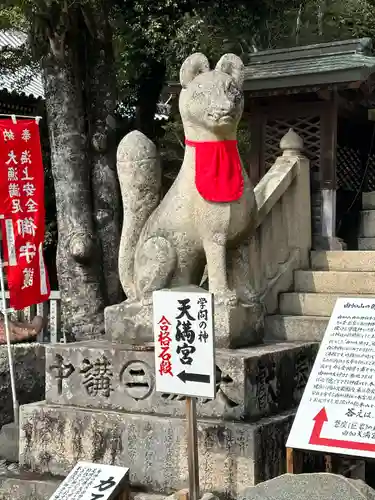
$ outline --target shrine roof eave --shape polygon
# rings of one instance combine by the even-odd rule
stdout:
[[[246,78],[244,84],[244,91],[249,93],[261,91],[263,92],[286,89],[296,89],[300,88],[302,92],[304,87],[313,87],[322,88],[333,85],[338,85],[342,86],[349,85],[355,82],[365,82],[375,71],[375,57],[374,59],[374,66],[370,67],[354,68],[350,69],[330,71],[299,75],[294,75],[288,76],[280,75],[273,77],[270,76],[262,78]]]
[[[12,70],[7,70],[2,69],[0,72],[0,91],[6,91],[11,94],[16,93],[23,97],[34,99],[44,98],[44,89],[42,79],[42,74],[41,69],[37,68],[25,66]],[[7,49],[27,50],[27,34],[18,30],[12,29],[0,29],[0,51]]]
[[[246,78],[244,82],[244,92],[251,94],[260,92],[263,96],[276,91],[289,90],[293,89],[293,92],[309,92],[311,88],[315,90],[322,88],[337,86],[344,88],[356,82],[365,82],[371,75],[375,73],[375,57],[374,60],[374,66],[341,70],[330,71],[299,75],[293,75],[289,76],[279,75],[274,77],[254,78]],[[182,89],[178,82],[169,82],[164,90],[165,94],[169,93],[174,95],[178,95]]]

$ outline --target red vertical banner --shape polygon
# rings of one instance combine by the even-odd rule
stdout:
[[[45,227],[44,188],[44,173],[40,140],[39,126],[36,120],[21,120],[1,119],[0,124],[0,214],[3,218],[1,223],[4,258],[8,262],[7,271],[8,287],[10,295],[10,306],[16,309],[22,309],[49,299],[50,287],[43,255],[43,247]]]

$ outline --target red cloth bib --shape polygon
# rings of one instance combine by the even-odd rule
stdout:
[[[195,183],[198,191],[202,197],[208,201],[215,202],[230,202],[238,200],[243,194],[244,183],[241,164],[236,140],[214,141],[205,142],[191,141],[185,139],[185,144],[196,148]]]

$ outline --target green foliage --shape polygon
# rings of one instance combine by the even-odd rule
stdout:
[[[22,5],[11,5],[10,2],[5,2],[1,5],[0,16],[0,29],[17,29],[21,31],[27,30],[27,25],[26,20],[22,11]],[[6,4],[9,3],[9,5]]]
[[[260,33],[261,47],[277,48],[340,40],[356,37],[373,37],[375,33],[375,17],[374,0],[303,0],[294,2],[286,2],[284,8],[280,7],[280,14],[273,17],[266,21]]]
[[[250,3],[242,0],[107,0],[106,7],[114,32],[114,43],[119,81],[119,94],[134,104],[137,84],[149,69],[151,61],[165,62],[167,67],[167,78],[175,78],[181,61],[189,54],[199,50],[215,61],[223,52],[232,51],[246,59],[254,49],[271,48],[358,36],[373,36],[375,29],[374,0],[254,0]],[[0,5],[0,29],[13,27],[30,33],[34,57],[38,61],[48,48],[48,35],[52,32],[62,33],[71,26],[72,17],[79,9],[90,19],[89,11],[94,11],[98,0],[1,0]],[[5,65],[14,67],[27,64],[30,60],[30,51],[22,50],[10,57],[4,52],[0,58],[0,70]],[[77,41],[68,39],[73,46]]]
[[[324,18],[324,27],[325,31],[324,36],[326,40],[335,39],[341,39],[355,37],[375,37],[375,8],[373,2],[366,0],[336,0],[328,3]]]

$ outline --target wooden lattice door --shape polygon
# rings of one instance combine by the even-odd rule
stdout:
[[[359,148],[356,149],[347,145],[341,145],[339,144],[337,148],[337,187],[341,189],[355,192],[361,190],[363,186],[363,175],[361,161],[361,153]],[[369,176],[368,180],[369,184],[373,183],[373,179]]]
[[[300,135],[304,142],[304,154],[310,159],[312,214],[312,230],[313,234],[320,234],[321,230],[321,196],[320,187],[321,171],[322,139],[323,116],[324,110],[321,103],[297,103],[292,105],[279,107],[272,109],[263,110],[257,114],[256,119],[261,128],[261,133],[259,134],[258,155],[260,177],[262,177],[274,163],[276,159],[280,154],[280,140],[287,132],[292,127],[296,133]]]
[[[296,117],[267,119],[265,124],[264,139],[264,163],[266,171],[274,164],[275,160],[280,154],[280,140],[286,134],[291,127],[296,133],[301,136],[304,142],[304,154],[309,158],[311,170],[317,173],[317,179],[319,171],[320,150],[321,146],[320,141],[320,116],[312,115],[310,116]]]

